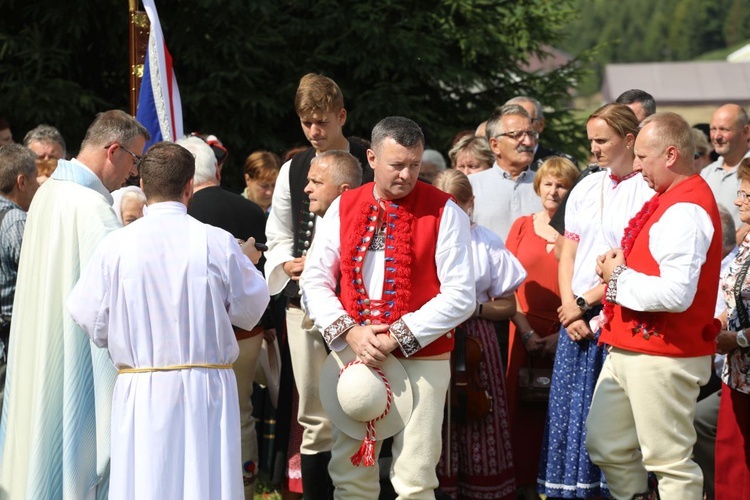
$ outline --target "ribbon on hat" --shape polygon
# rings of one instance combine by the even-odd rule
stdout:
[[[390,411],[392,400],[392,390],[387,378],[382,370],[377,367],[368,367],[375,371],[381,377],[386,389],[387,399],[385,409],[381,415],[374,419],[366,422],[366,435],[359,450],[349,458],[354,466],[362,465],[366,467],[375,465],[375,455],[374,450],[376,438],[376,434],[375,423],[385,417]],[[339,377],[348,368],[356,364],[365,364],[360,360],[356,359],[348,363],[342,367],[339,373]]]

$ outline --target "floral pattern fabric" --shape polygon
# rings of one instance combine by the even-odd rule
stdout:
[[[740,322],[735,295],[735,287],[738,273],[745,262],[750,256],[750,235],[748,235],[741,245],[735,259],[729,266],[721,282],[722,289],[727,307],[728,331],[737,331],[743,328]],[[750,348],[742,348],[738,347],[727,354],[722,374],[722,379],[729,387],[746,394],[750,394]],[[750,312],[750,273],[748,273],[741,288],[741,296],[746,309]]]

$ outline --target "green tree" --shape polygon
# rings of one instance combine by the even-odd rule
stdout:
[[[249,152],[261,148],[279,151],[304,141],[292,103],[299,77],[308,72],[320,72],[334,78],[343,90],[349,115],[345,133],[367,137],[373,124],[386,115],[399,114],[411,117],[423,126],[430,146],[445,150],[458,130],[473,128],[487,117],[493,108],[516,94],[534,95],[551,108],[545,142],[572,152],[581,141],[584,128],[575,122],[567,106],[570,92],[582,75],[576,62],[548,75],[530,74],[522,70],[529,57],[542,54],[544,46],[559,44],[574,13],[571,0],[552,2],[545,0],[375,0],[369,3],[352,0],[256,0],[247,3],[224,0],[167,0],[157,2],[165,36],[174,60],[183,103],[186,131],[210,132],[219,136],[231,152],[224,179],[239,181],[242,161]],[[50,0],[27,2],[9,0],[0,24],[0,113],[11,120],[17,135],[43,121],[59,127],[74,149],[95,112],[110,107],[127,109],[127,1],[80,1],[74,10]]]
[[[725,48],[750,38],[750,4],[745,0],[631,0],[625,2],[613,2],[605,0],[577,0],[574,5],[579,14],[571,23],[570,29],[578,35],[561,41],[561,48],[575,55],[589,49],[595,54],[591,68],[598,77],[593,82],[587,81],[583,89],[587,94],[599,90],[604,66],[611,63],[691,60],[704,53],[718,49]]]

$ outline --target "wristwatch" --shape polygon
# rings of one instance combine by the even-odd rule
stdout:
[[[738,346],[743,348],[747,348],[750,344],[745,334],[745,330],[740,330],[737,332],[736,341]]]
[[[581,310],[581,311],[585,312],[591,309],[591,307],[587,302],[583,296],[578,296],[575,298],[576,304]]]

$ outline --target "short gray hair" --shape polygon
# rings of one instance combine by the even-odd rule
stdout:
[[[424,146],[425,141],[423,133],[420,127],[414,121],[404,117],[396,116],[392,116],[383,119],[375,125],[372,131],[371,142],[371,149],[376,151],[387,138],[391,138],[398,144],[407,148],[412,148],[418,146]]]
[[[543,107],[541,103],[537,99],[527,96],[516,96],[507,101],[505,104],[520,104],[526,102],[530,103],[535,106],[536,116],[536,120],[540,120],[544,118]]]
[[[66,151],[66,144],[62,135],[55,127],[45,124],[41,124],[28,132],[24,138],[23,143],[27,148],[31,142],[35,141],[43,143],[58,143],[62,147],[63,153],[63,157],[65,157]]]
[[[37,174],[36,156],[33,152],[24,146],[15,143],[0,147],[0,192],[7,194],[12,192],[16,184],[16,180],[18,176],[23,174],[30,178],[36,178]]]
[[[518,104],[505,104],[505,105],[497,107],[488,118],[486,128],[486,137],[489,143],[491,138],[496,137],[505,131],[502,130],[501,121],[504,116],[523,116],[530,120],[530,116],[524,108]]]
[[[422,156],[422,163],[429,163],[434,164],[438,172],[446,169],[447,165],[445,159],[439,151],[432,149],[425,149]]]
[[[120,110],[111,110],[97,114],[94,122],[90,125],[82,142],[80,149],[104,147],[115,143],[122,144],[127,146],[136,138],[140,136],[145,137],[146,141],[150,140],[150,135],[147,129],[142,125],[133,117]]]
[[[348,184],[352,189],[360,186],[362,182],[362,167],[360,161],[348,152],[340,150],[332,150],[322,153],[311,160],[311,166],[322,160],[330,159],[331,161],[329,165],[332,182],[337,186]]]
[[[216,180],[217,162],[216,156],[211,148],[205,141],[198,137],[190,136],[178,140],[177,144],[188,150],[195,157],[195,166],[194,181],[195,185],[200,185]]]

